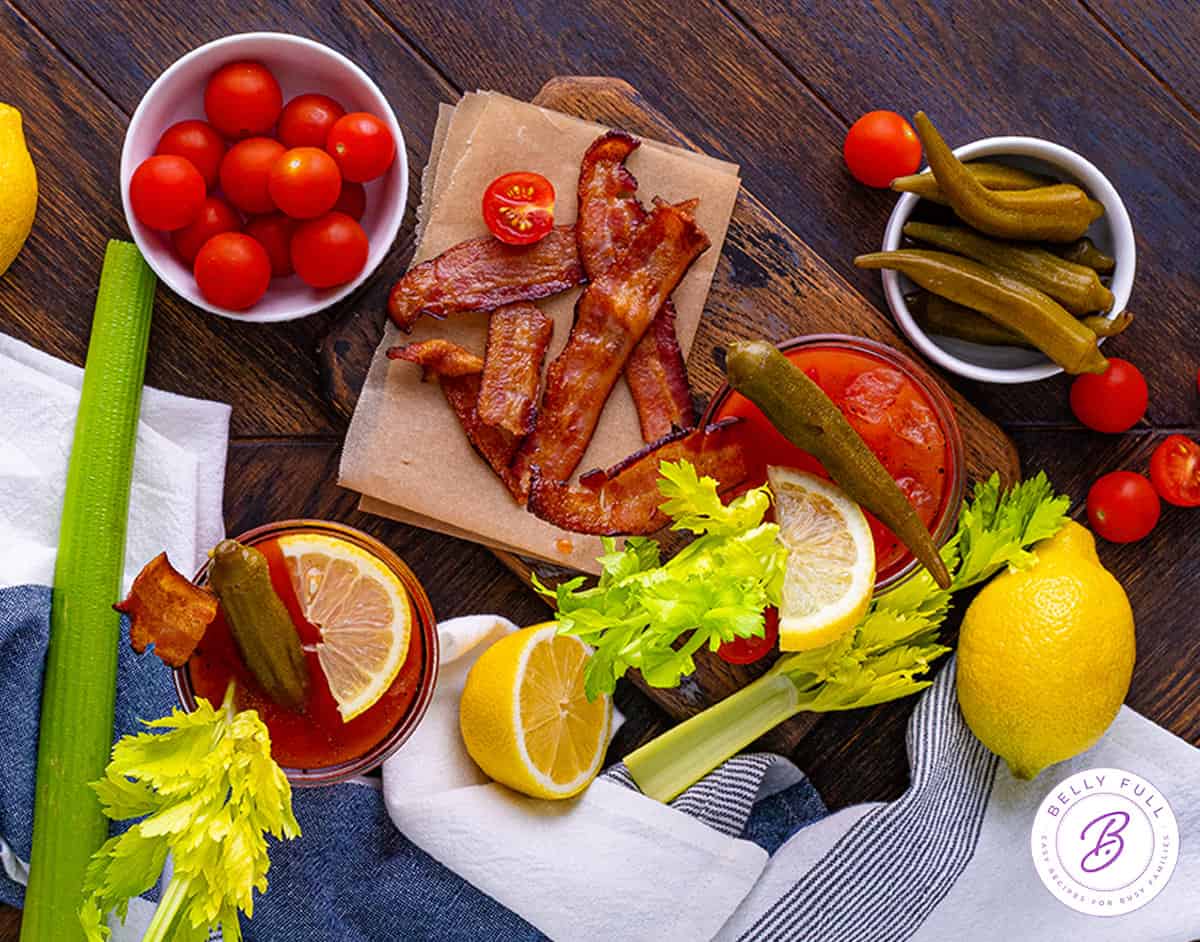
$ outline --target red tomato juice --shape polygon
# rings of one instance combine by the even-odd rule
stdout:
[[[911,377],[886,360],[866,351],[814,344],[785,351],[787,356],[823,389],[892,475],[931,531],[946,509],[953,458],[948,449],[946,433],[927,394]],[[768,465],[791,467],[829,477],[817,460],[785,439],[754,404],[736,392],[730,392],[709,420],[738,416],[744,420],[731,431],[742,444],[751,470],[748,487],[764,483]],[[912,555],[887,527],[866,511],[874,539],[878,582],[884,581],[911,562]]]
[[[253,545],[267,557],[274,588],[287,607],[305,650],[310,680],[308,697],[300,712],[281,707],[267,697],[241,659],[221,609],[187,664],[194,694],[219,705],[231,680],[236,681],[235,708],[256,710],[270,732],[273,759],[286,768],[317,769],[341,764],[362,756],[379,743],[402,721],[420,688],[424,658],[422,634],[414,619],[406,661],[389,689],[378,702],[350,722],[343,722],[313,647],[320,639],[319,629],[303,618],[277,539],[269,539]]]

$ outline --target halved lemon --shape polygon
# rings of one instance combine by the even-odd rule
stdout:
[[[316,645],[317,656],[343,720],[347,722],[373,706],[389,688],[406,660],[414,615],[404,583],[381,561],[353,543],[320,533],[283,535],[277,539],[304,617],[319,628],[322,640]]]
[[[780,612],[780,648],[786,651],[810,650],[833,642],[855,627],[864,615],[872,597],[876,574],[874,544],[869,525],[860,507],[836,485],[813,474],[782,467],[768,468],[768,480],[775,498],[781,538],[789,552]]]
[[[518,630],[495,643],[479,657],[468,675],[460,705],[460,728],[469,754],[488,776],[524,794],[545,799],[567,798],[581,792],[598,774],[607,747],[611,722],[611,702],[606,694],[589,703],[584,693],[583,671],[592,650],[579,639],[559,635],[553,622]]]

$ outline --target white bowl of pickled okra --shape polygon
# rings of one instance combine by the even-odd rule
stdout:
[[[1129,215],[1114,186],[1094,164],[1064,146],[1033,137],[1005,136],[982,139],[954,149],[955,155],[964,161],[981,161],[1013,167],[1061,182],[1075,183],[1104,206],[1104,214],[1092,223],[1086,235],[1095,248],[1115,262],[1111,272],[1101,273],[1101,280],[1114,295],[1110,308],[1095,313],[1111,322],[1127,308],[1136,265],[1135,242]],[[885,269],[881,273],[885,296],[896,321],[913,345],[936,364],[960,376],[983,382],[1009,384],[1039,381],[1063,371],[1038,350],[994,343],[981,343],[924,329],[908,301],[919,296],[918,288],[900,272]],[[908,245],[923,245],[905,236],[904,227],[912,221],[938,225],[964,226],[949,208],[912,193],[903,193],[894,207],[885,230],[882,249],[889,252]]]

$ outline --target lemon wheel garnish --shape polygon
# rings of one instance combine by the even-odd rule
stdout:
[[[460,706],[460,727],[469,754],[489,777],[529,796],[549,799],[570,797],[582,791],[599,772],[608,742],[611,720],[610,698],[603,695],[589,703],[584,692],[583,671],[592,649],[576,638],[558,635],[553,623],[516,631],[492,645],[474,664],[467,678]]]
[[[407,658],[413,619],[412,607],[403,583],[387,566],[371,554],[348,541],[318,533],[282,535],[278,543],[304,617],[321,631],[321,640],[316,647],[318,659],[344,722],[351,720],[373,706],[390,687]]]
[[[836,485],[810,473],[779,467],[768,468],[768,480],[775,499],[781,539],[789,551],[780,615],[780,649],[787,651],[808,650],[828,644],[850,631],[863,618],[872,597],[876,575],[874,545],[868,522],[860,507]]]

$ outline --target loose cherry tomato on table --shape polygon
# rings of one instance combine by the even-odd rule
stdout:
[[[1150,464],[1150,477],[1155,489],[1161,498],[1172,504],[1183,507],[1200,507],[1200,445],[1182,434],[1172,434],[1162,441],[1153,453]]]
[[[1093,430],[1108,433],[1126,432],[1144,416],[1148,403],[1148,387],[1143,375],[1138,368],[1126,360],[1113,357],[1108,359],[1109,367],[1103,374],[1082,374],[1073,381],[1070,392],[1070,402],[1072,410],[1081,423]]]
[[[1110,542],[1121,543],[1135,542],[1147,536],[1157,523],[1161,512],[1159,497],[1149,481],[1142,475],[1125,471],[1118,471],[1104,475],[1093,484],[1087,496],[1087,511],[1089,522],[1097,534]]]
[[[520,171],[502,175],[491,182],[483,194],[482,210],[485,223],[494,236],[505,243],[516,245],[532,244],[544,238],[554,226],[555,191],[552,184],[542,175],[531,172]]]
[[[344,108],[335,100],[324,94],[302,94],[291,100],[283,109],[278,122],[278,139],[288,148],[305,147],[324,148],[334,124],[345,114]]]
[[[230,149],[221,164],[219,176],[222,190],[232,204],[246,213],[257,214],[271,213],[276,207],[271,195],[269,183],[271,171],[276,161],[285,153],[285,149],[278,141],[263,137],[253,137],[239,142]]]
[[[341,191],[342,181],[338,168],[332,157],[324,151],[313,147],[297,147],[286,151],[276,160],[271,169],[268,183],[270,196],[275,205],[288,216],[299,219],[316,218],[331,210],[337,201]]]
[[[171,240],[176,253],[188,264],[192,264],[203,245],[214,236],[221,233],[238,231],[242,222],[236,211],[220,198],[210,196],[205,200],[199,215],[192,223],[172,233]]]
[[[172,155],[181,157],[192,163],[204,179],[207,188],[211,189],[217,181],[220,164],[226,150],[226,144],[218,132],[208,123],[198,120],[186,120],[174,124],[164,132],[159,141],[155,153],[159,155]]]
[[[130,205],[137,219],[150,228],[165,231],[172,231],[183,228],[195,220],[204,205],[206,189],[202,175],[187,159],[173,155],[151,156],[139,165],[131,177],[129,188]]]
[[[318,219],[302,223],[293,234],[290,248],[292,263],[296,272],[306,283],[315,288],[329,288],[352,281],[364,269],[369,253],[368,239],[361,226],[345,213],[331,212]]]
[[[294,272],[290,252],[290,242],[298,223],[295,220],[281,213],[275,213],[270,215],[258,217],[250,222],[244,229],[245,234],[256,240],[264,247],[270,260],[272,277],[282,277],[290,275]]]
[[[336,212],[341,212],[352,217],[357,221],[361,221],[366,209],[366,192],[362,184],[343,180],[341,192],[336,203],[333,208]]]
[[[365,182],[381,176],[390,166],[395,158],[396,143],[386,124],[371,114],[363,112],[354,112],[339,118],[330,130],[325,147],[336,161],[344,179],[354,182]]]
[[[281,89],[273,74],[260,62],[242,61],[227,64],[215,72],[209,80],[204,93],[204,109],[210,123],[226,137],[237,139],[266,134],[272,129],[280,115],[283,103]]]
[[[723,660],[732,664],[749,664],[759,660],[775,648],[778,640],[779,628],[778,610],[772,607],[765,611],[764,637],[736,638],[732,641],[721,644],[716,654]]]
[[[232,310],[244,310],[254,305],[268,289],[271,275],[271,264],[265,249],[254,239],[242,233],[221,233],[209,239],[199,251],[194,266],[194,273],[200,292],[207,301],[215,306]]]
[[[878,110],[863,115],[848,130],[843,147],[843,156],[850,173],[860,182],[872,187],[886,188],[895,178],[916,172],[920,165],[922,151],[920,142],[910,124],[900,115],[892,111]]]

